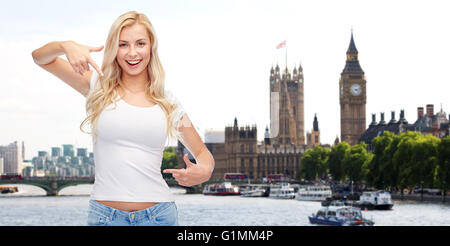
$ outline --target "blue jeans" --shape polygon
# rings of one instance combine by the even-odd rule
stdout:
[[[142,210],[130,212],[116,209],[102,204],[92,199],[89,201],[88,218],[87,224],[90,226],[178,226],[178,211],[175,202],[161,202],[151,207]]]

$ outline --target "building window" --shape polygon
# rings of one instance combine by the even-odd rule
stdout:
[[[241,144],[241,153],[244,153],[244,144]]]

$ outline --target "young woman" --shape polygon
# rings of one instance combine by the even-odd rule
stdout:
[[[171,173],[181,186],[192,186],[208,181],[214,168],[214,159],[202,141],[180,103],[173,95],[164,89],[164,72],[157,53],[158,44],[153,26],[144,14],[131,11],[122,15],[113,23],[107,38],[101,70],[90,56],[90,52],[100,52],[104,46],[95,47],[79,44],[73,41],[51,42],[31,52],[35,63],[62,80],[86,97],[86,105],[87,117],[80,126],[81,131],[84,124],[89,123],[93,140],[95,167],[95,181],[89,202],[88,225],[178,225],[178,211],[168,186],[161,174],[161,165],[164,147],[167,137],[176,137],[193,155],[197,164],[190,162],[186,154],[184,158],[186,169],[165,169],[163,173]],[[68,61],[58,57],[64,54]]]

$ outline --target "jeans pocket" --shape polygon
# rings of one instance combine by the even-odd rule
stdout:
[[[154,216],[154,223],[158,225],[165,226],[177,226],[178,224],[178,212],[176,206],[174,202],[171,202],[169,206],[160,211],[155,215]]]
[[[88,217],[87,222],[88,226],[98,226],[107,225],[107,224],[109,221],[109,217],[97,211],[93,210],[90,209],[88,212]]]

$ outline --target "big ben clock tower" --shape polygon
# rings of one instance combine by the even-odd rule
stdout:
[[[345,68],[343,69],[339,83],[341,122],[341,141],[345,141],[352,145],[357,144],[361,135],[364,133],[366,126],[366,82],[364,73],[359,63],[358,56],[358,51],[355,45],[352,31],[350,43],[347,53],[347,58]]]

